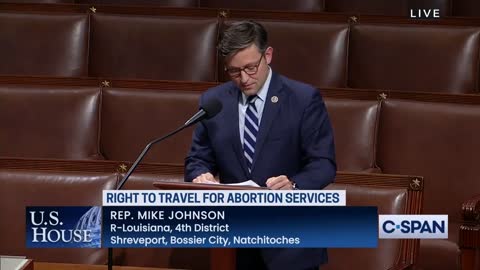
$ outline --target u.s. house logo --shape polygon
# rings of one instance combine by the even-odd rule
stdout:
[[[32,248],[76,247],[99,248],[101,243],[101,207],[97,206],[93,207],[27,207],[26,212],[26,235],[27,247]]]

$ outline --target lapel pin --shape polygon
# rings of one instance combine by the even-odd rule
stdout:
[[[279,99],[278,98],[277,96],[272,96],[271,99],[272,104],[273,103],[277,103]]]

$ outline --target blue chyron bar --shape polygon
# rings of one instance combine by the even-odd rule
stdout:
[[[267,206],[110,206],[103,207],[96,206],[92,207],[26,207],[26,245],[30,248],[60,248],[77,247],[81,248],[120,247],[142,248],[149,247],[199,247],[229,247],[234,248],[253,247],[300,248],[327,247],[338,247],[353,248],[358,247],[373,248],[378,246],[378,215],[376,207],[355,207]]]
[[[130,206],[108,206],[103,209],[102,247],[134,247],[138,248],[155,247],[206,247],[211,248],[215,247],[240,248],[244,247],[293,248],[334,247],[354,248],[358,247],[373,248],[378,246],[378,218],[377,207],[323,207],[281,206],[277,207],[261,206],[228,206],[216,207],[198,206],[166,207],[146,206],[142,207]]]

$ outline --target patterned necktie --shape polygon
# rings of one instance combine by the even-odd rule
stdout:
[[[247,98],[248,107],[246,111],[245,118],[244,138],[243,147],[244,151],[244,155],[246,159],[249,172],[251,172],[253,161],[257,136],[259,128],[258,123],[258,114],[257,110],[255,106],[255,101],[258,96],[254,95]]]

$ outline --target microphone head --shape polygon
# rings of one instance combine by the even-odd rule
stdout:
[[[222,109],[222,103],[216,99],[214,98],[209,100],[202,106],[203,111],[204,110],[206,115],[205,116],[206,119],[209,119],[213,117],[219,113]]]

